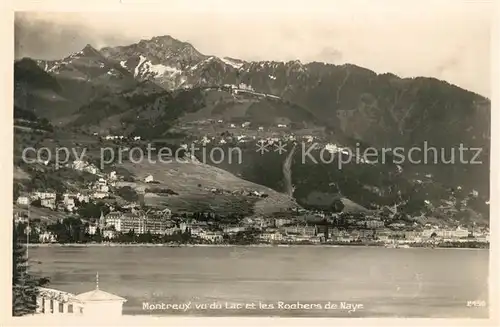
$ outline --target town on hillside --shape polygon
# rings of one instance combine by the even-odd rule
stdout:
[[[422,222],[421,217],[409,217],[398,214],[397,208],[386,207],[366,212],[343,212],[341,201],[336,208],[328,211],[310,210],[299,208],[278,212],[272,215],[248,215],[232,213],[225,215],[213,212],[174,212],[168,208],[158,208],[146,205],[143,196],[139,195],[130,187],[116,187],[118,183],[127,178],[114,171],[103,173],[95,166],[87,162],[75,161],[70,168],[98,175],[97,179],[79,192],[58,192],[47,189],[18,194],[14,206],[15,231],[20,239],[30,243],[90,244],[97,243],[149,243],[175,245],[186,244],[297,244],[366,245],[393,247],[427,246],[432,247],[487,247],[489,243],[489,228],[484,226],[442,225]],[[143,178],[144,183],[154,185],[156,181],[151,174]],[[249,190],[247,196],[265,197],[265,194]],[[127,201],[120,203],[110,200],[117,196]],[[173,190],[165,189],[165,193],[176,194]],[[214,194],[223,190],[212,189]]]

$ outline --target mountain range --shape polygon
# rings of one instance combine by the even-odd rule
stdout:
[[[389,73],[377,74],[367,69],[350,64],[336,65],[316,62],[302,63],[298,60],[285,62],[267,61],[251,62],[202,54],[192,45],[167,35],[124,46],[95,49],[90,44],[80,51],[60,60],[43,60],[25,58],[15,62],[15,110],[32,113],[38,117],[48,119],[54,127],[85,133],[137,135],[146,140],[172,140],[178,144],[206,136],[254,134],[263,129],[269,135],[292,134],[315,135],[326,144],[348,147],[360,146],[366,148],[422,147],[424,143],[449,151],[460,146],[482,148],[480,165],[461,164],[406,164],[398,167],[394,164],[352,165],[340,171],[331,165],[302,165],[296,157],[291,170],[292,183],[295,187],[294,197],[303,205],[318,203],[312,197],[327,198],[326,203],[336,197],[345,196],[365,206],[409,202],[403,198],[418,198],[419,205],[411,214],[424,213],[425,202],[438,192],[437,202],[456,198],[457,188],[479,192],[483,205],[489,197],[490,99],[437,79],[424,77],[402,78]],[[264,159],[255,156],[255,150],[248,148],[245,165],[213,164],[251,181],[282,191],[284,186],[283,165],[284,157],[268,156]],[[210,120],[222,122],[222,126],[206,128],[201,122]],[[475,210],[487,219],[488,207],[480,204]],[[432,176],[424,188],[420,176]],[[246,122],[250,123],[252,132],[238,126]],[[286,133],[276,128],[277,125],[287,126]],[[434,185],[431,192],[428,184]]]

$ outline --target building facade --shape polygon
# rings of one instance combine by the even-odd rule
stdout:
[[[46,315],[60,315],[64,314],[69,315],[110,317],[122,316],[123,304],[128,300],[114,294],[100,290],[96,281],[96,289],[91,291],[76,295],[59,290],[47,288],[41,288],[37,300],[37,308],[36,313]]]

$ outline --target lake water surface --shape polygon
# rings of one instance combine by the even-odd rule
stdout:
[[[298,246],[294,247],[178,247],[50,247],[30,248],[29,254],[32,270],[51,278],[50,287],[74,293],[81,293],[95,288],[95,274],[99,272],[99,288],[126,298],[124,314],[231,316],[303,316],[362,317],[435,317],[452,318],[488,316],[487,308],[467,307],[467,301],[488,301],[488,250],[464,249],[391,249],[371,247],[338,247]],[[143,307],[144,303],[160,305],[192,303],[185,311],[174,308],[150,310]],[[322,308],[293,309],[297,302]],[[196,307],[206,303],[208,309]]]

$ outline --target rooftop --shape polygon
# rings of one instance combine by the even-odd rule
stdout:
[[[97,272],[96,277],[96,286],[95,290],[94,290],[76,295],[77,299],[83,302],[88,302],[109,301],[117,301],[126,302],[126,299],[111,293],[103,291],[99,289],[99,276]]]
[[[121,301],[125,303],[126,299],[108,292],[107,292],[97,289],[91,291],[83,293],[76,295],[76,298],[81,301],[85,302],[102,301]]]

